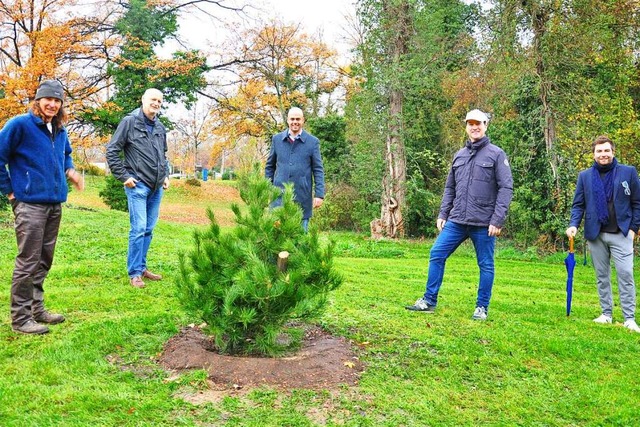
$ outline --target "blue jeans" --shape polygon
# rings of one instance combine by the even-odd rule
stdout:
[[[127,270],[130,278],[141,276],[147,267],[147,255],[151,242],[153,234],[153,230],[158,220],[160,205],[164,189],[160,188],[154,191],[139,180],[134,188],[125,187],[125,192],[127,197],[130,220],[130,226],[127,262]]]
[[[494,252],[496,238],[488,235],[488,226],[470,226],[447,221],[442,231],[437,238],[430,252],[428,276],[424,298],[428,304],[435,307],[437,303],[438,293],[443,281],[445,263],[449,256],[469,237],[472,241],[475,249],[477,261],[480,270],[479,283],[476,306],[488,308],[491,296],[494,278]]]

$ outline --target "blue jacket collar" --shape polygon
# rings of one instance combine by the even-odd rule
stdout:
[[[40,126],[45,124],[41,117],[37,116],[30,108],[28,112],[29,115],[36,125]]]

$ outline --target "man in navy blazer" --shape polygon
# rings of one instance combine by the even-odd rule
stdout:
[[[584,232],[590,248],[597,280],[597,286],[602,313],[594,322],[606,324],[612,323],[613,299],[612,295],[610,262],[612,257],[616,269],[621,309],[624,317],[624,326],[635,332],[640,332],[635,320],[636,294],[633,271],[633,242],[640,226],[640,181],[635,167],[619,164],[614,156],[614,144],[607,136],[598,136],[592,144],[592,148],[595,160],[592,167],[583,171],[579,174],[571,212],[570,227],[565,231],[568,237],[574,237],[584,216],[585,221]]]
[[[303,220],[302,225],[306,232],[314,208],[318,208],[322,205],[325,194],[324,171],[320,150],[319,139],[303,130],[304,116],[300,108],[294,107],[289,110],[287,119],[288,129],[273,136],[270,152],[267,159],[265,169],[265,176],[276,186],[283,188],[285,183],[294,183],[294,199],[301,207],[303,211]],[[281,202],[281,197],[273,205],[278,206]]]

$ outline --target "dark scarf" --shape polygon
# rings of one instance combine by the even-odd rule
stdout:
[[[142,112],[142,116],[146,127],[149,133],[152,133],[156,123],[156,118],[152,119],[150,119],[143,113]]]
[[[485,146],[490,142],[489,137],[485,136],[479,140],[475,142],[473,142],[469,140],[467,140],[465,145],[466,147],[469,151],[472,156],[479,150]]]
[[[594,161],[592,168],[592,186],[599,222],[604,225],[608,223],[609,218],[608,211],[608,202],[613,200],[613,185],[615,177],[615,173],[614,170],[617,165],[617,159],[614,158],[612,163],[603,166]],[[603,173],[603,177],[601,178],[601,173]]]

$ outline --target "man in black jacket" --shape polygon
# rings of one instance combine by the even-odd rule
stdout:
[[[429,271],[424,296],[418,299],[414,305],[405,307],[409,310],[431,313],[435,311],[438,293],[443,281],[445,262],[461,243],[470,238],[473,242],[480,271],[479,284],[475,311],[472,318],[476,320],[486,320],[494,278],[494,251],[496,238],[500,233],[504,224],[513,193],[513,180],[508,160],[504,151],[491,143],[486,135],[488,116],[480,110],[471,110],[466,116],[466,131],[469,138],[464,147],[455,154],[446,183],[442,202],[436,225],[440,233],[430,252]]]
[[[169,187],[166,133],[164,126],[157,118],[163,101],[163,93],[156,89],[147,89],[142,97],[142,107],[133,111],[122,120],[107,147],[107,161],[113,175],[124,184],[131,224],[127,260],[127,268],[131,285],[137,288],[145,287],[143,278],[151,280],[161,280],[162,276],[147,270],[147,255],[159,214],[159,208],[163,193]],[[124,152],[124,162],[120,156],[120,152]]]

